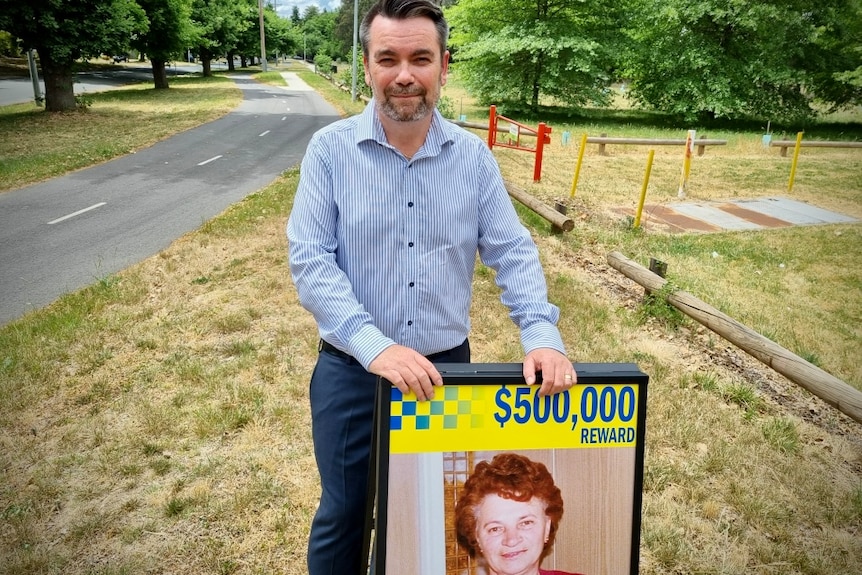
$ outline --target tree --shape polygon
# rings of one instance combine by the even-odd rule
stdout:
[[[337,44],[338,54],[349,54],[353,45],[354,11],[354,5],[352,1],[343,1],[340,7],[336,12],[336,19],[332,34],[334,40]],[[358,21],[360,22],[371,6],[374,4],[375,0],[358,0]]]
[[[155,89],[165,89],[169,88],[165,67],[166,63],[180,55],[184,49],[188,47],[191,34],[191,24],[189,19],[191,11],[191,0],[136,0],[143,9],[149,22],[149,26],[146,31],[138,35],[133,44],[140,52],[148,55],[151,62]]]
[[[275,57],[279,54],[295,53],[297,46],[301,45],[301,37],[289,19],[279,17],[272,5],[265,5],[264,10],[265,45],[267,52]],[[236,46],[236,53],[240,56],[244,67],[247,57],[255,58],[260,56],[260,40],[259,15],[256,9],[246,15],[247,22]]]
[[[233,54],[240,42],[243,32],[249,27],[252,20],[249,15],[253,13],[257,17],[258,2],[250,0],[193,0],[191,19],[201,61],[204,76],[211,76],[211,61],[214,56]]]
[[[620,15],[618,3],[610,0],[579,1],[563,0],[463,0],[446,10],[452,28],[451,41],[455,66],[468,88],[484,103],[508,101],[537,111],[541,95],[555,97],[570,105],[607,102],[608,98],[605,88],[610,81],[618,45],[623,40],[618,33]]]
[[[113,54],[127,51],[133,33],[147,30],[147,21],[144,12],[134,0],[31,0],[24,2],[17,0],[0,0],[0,29],[7,31],[20,40],[25,49],[36,49],[45,83],[45,109],[52,112],[74,110],[76,106],[73,85],[74,68],[75,62],[83,58],[96,57],[103,53]]]
[[[631,97],[648,107],[689,117],[726,118],[755,117],[783,120],[796,119],[812,115],[817,97],[832,107],[858,101],[860,92],[845,75],[860,65],[860,12],[858,0],[825,0],[815,3],[792,0],[727,1],[723,0],[642,0],[634,25],[628,31],[636,47],[630,52],[626,68],[631,81]]]
[[[862,0],[850,0],[849,1],[821,3],[811,10],[819,15],[815,19],[822,23],[815,32],[814,45],[803,63],[810,75],[808,86],[820,101],[828,105],[830,111],[844,107],[862,104]]]
[[[313,60],[318,53],[322,53],[332,58],[339,56],[341,53],[339,44],[334,39],[334,32],[337,16],[337,12],[320,11],[314,6],[309,6],[305,12],[301,27],[301,31],[304,36],[303,43],[303,49],[307,60]]]

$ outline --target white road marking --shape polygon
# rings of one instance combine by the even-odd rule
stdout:
[[[259,137],[262,137],[270,133],[270,130],[267,130],[260,134],[259,133]]]
[[[48,222],[47,223],[48,225],[52,225],[72,218],[105,205],[106,205],[106,202],[101,202],[96,204],[67,215]]]
[[[216,156],[211,158],[197,164],[198,166],[202,166],[206,164],[216,160],[222,157],[222,155],[218,155]]]

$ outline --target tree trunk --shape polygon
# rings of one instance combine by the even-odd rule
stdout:
[[[534,114],[538,113],[539,105],[539,100],[541,89],[541,79],[543,71],[543,67],[542,56],[540,55],[538,60],[533,69],[532,86],[532,91],[531,110]]]
[[[245,55],[241,55],[243,56],[240,56],[241,67],[244,68],[248,67],[247,66],[247,59]]]
[[[230,52],[229,51],[227,55],[228,67],[228,71],[232,72],[235,71],[234,58],[234,53]]]
[[[202,69],[202,75],[205,77],[211,77],[212,75],[211,66],[212,54],[210,50],[206,48],[201,47],[199,52],[201,61]]]
[[[41,65],[45,87],[45,110],[51,112],[73,111],[77,108],[73,87],[73,78],[72,63],[60,63],[52,61],[48,50],[37,48]]]
[[[151,59],[152,72],[153,74],[155,89],[168,89],[169,87],[166,71],[166,62],[163,60]]]

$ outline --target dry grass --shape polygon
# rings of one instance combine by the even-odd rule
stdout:
[[[284,227],[298,176],[293,171],[160,254],[0,329],[0,550],[2,574],[305,573],[305,541],[318,490],[310,440],[306,385],[316,356],[316,328],[298,302],[286,266]],[[593,361],[636,361],[650,376],[641,558],[643,574],[853,574],[862,566],[862,428],[691,321],[665,322],[659,313],[643,313],[642,290],[606,267],[604,255],[615,248],[643,263],[650,254],[668,261],[674,281],[712,304],[762,327],[791,348],[794,340],[828,369],[858,386],[862,292],[859,224],[758,233],[671,236],[655,231],[632,231],[612,209],[637,193],[644,149],[613,150],[607,159],[589,152],[577,196],[569,208],[578,223],[575,232],[555,236],[544,222],[525,212],[545,262],[552,300],[562,308],[561,330],[574,359]],[[762,183],[781,176],[772,190],[784,190],[787,164],[776,151],[740,146],[709,150],[693,167],[691,195],[764,194]],[[806,152],[803,161],[820,168],[801,175],[792,196],[859,216],[862,196],[855,157]],[[476,361],[520,361],[518,336],[499,301],[491,270],[478,266],[471,339]],[[554,141],[542,184],[531,184],[528,154],[499,154],[505,174],[544,199],[567,198],[573,150]],[[654,197],[674,197],[681,157],[668,152],[666,176],[656,176]],[[732,186],[724,182],[747,159],[760,165]]]
[[[75,112],[48,115],[32,103],[0,107],[0,188],[0,192],[56,176],[144,148],[171,135],[224,115],[234,108],[242,98],[240,90],[227,78],[178,77],[170,79],[170,90],[157,91],[145,84],[83,96],[78,99],[91,104]]]

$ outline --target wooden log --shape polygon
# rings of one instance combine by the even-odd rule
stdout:
[[[800,144],[801,147],[815,147],[838,148],[862,148],[862,142],[858,141],[831,141],[809,140],[803,140]],[[769,143],[770,147],[779,147],[781,156],[786,157],[788,148],[795,148],[796,140],[774,140]]]
[[[667,302],[784,376],[820,398],[857,422],[862,423],[862,392],[803,359],[684,291],[678,290],[667,295]],[[617,252],[610,252],[607,257],[608,264],[653,293],[662,289],[667,281]]]
[[[526,191],[511,183],[505,180],[505,186],[510,196],[514,198],[531,209],[539,215],[548,221],[554,226],[564,231],[570,231],[574,228],[574,224],[573,220],[565,215],[558,212],[551,207],[544,204],[533,196],[529,195]]]

